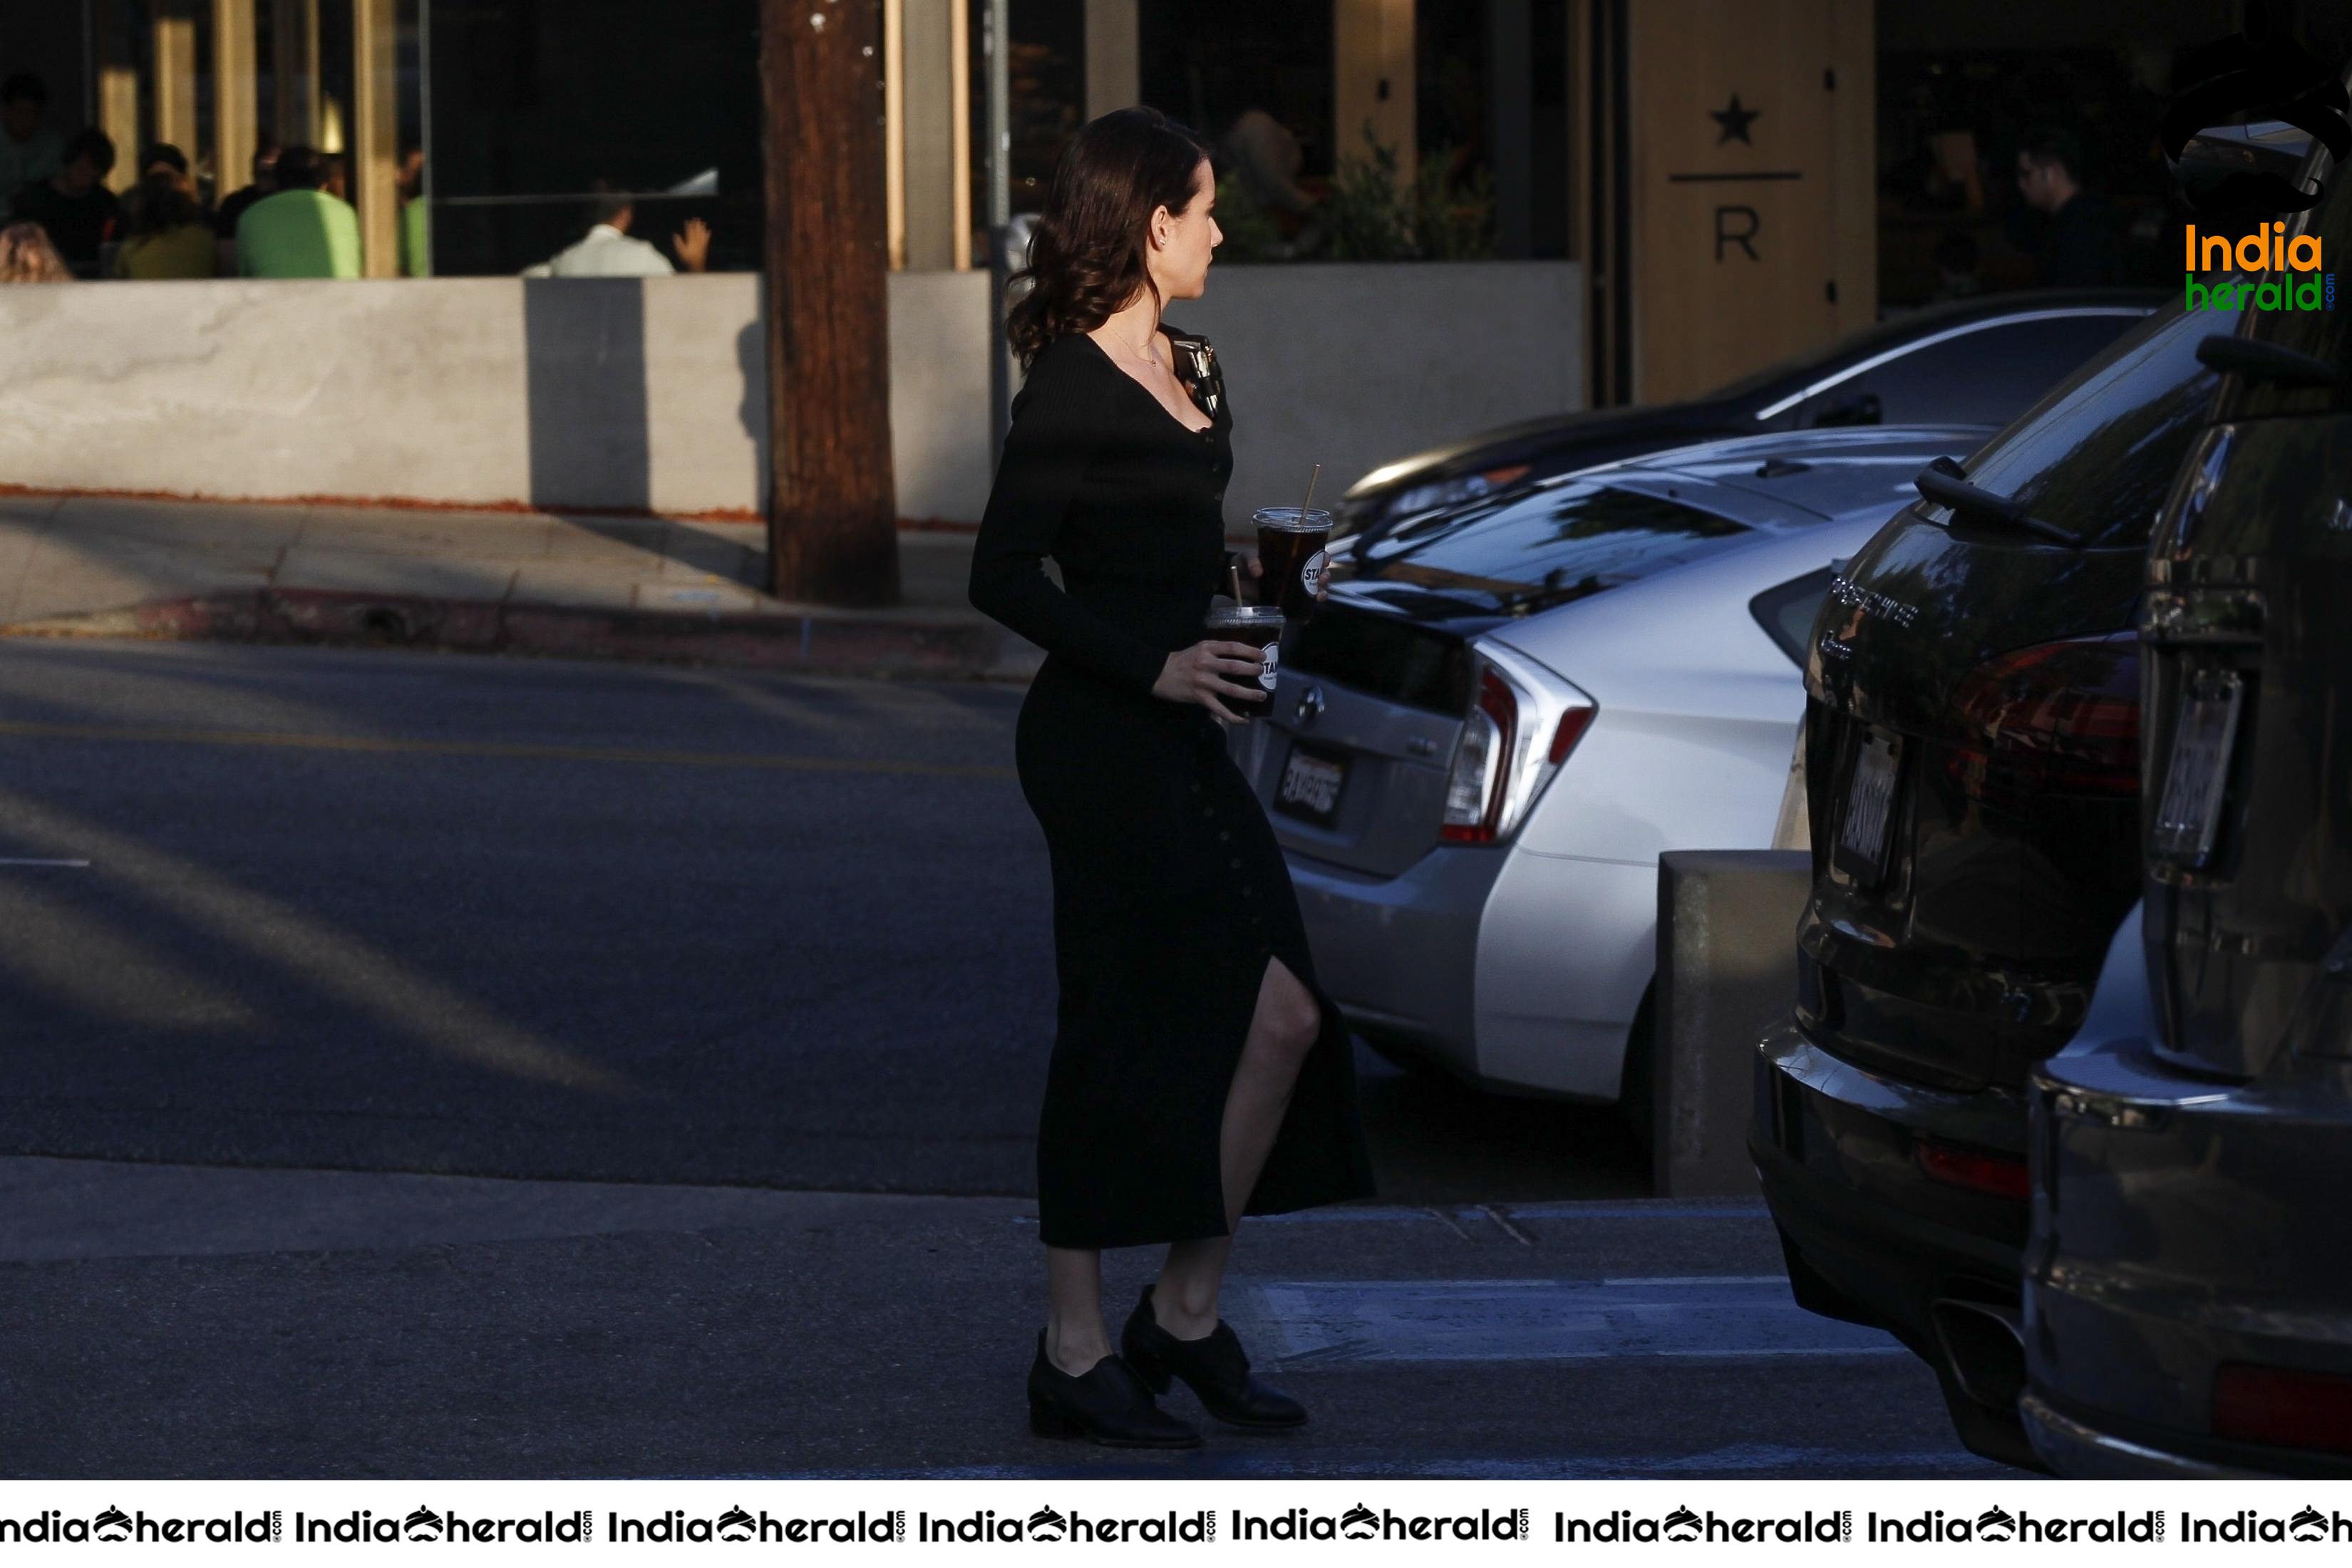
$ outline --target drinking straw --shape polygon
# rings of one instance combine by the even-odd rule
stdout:
[[[1312,469],[1305,499],[1302,503],[1299,514],[1299,521],[1303,528],[1311,505],[1312,496],[1320,474],[1320,463],[1316,463]],[[1311,610],[1311,603],[1307,607]]]

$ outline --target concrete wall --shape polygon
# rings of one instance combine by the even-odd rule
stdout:
[[[756,278],[726,275],[652,279],[119,284],[0,289],[0,485],[235,499],[329,498],[752,515],[761,510],[766,397]],[[1325,498],[1378,462],[1465,430],[1577,404],[1582,378],[1577,269],[1564,263],[1233,268],[1171,319],[1217,341],[1237,417],[1237,470],[1228,506],[1236,524],[1253,505],[1293,502],[1313,461],[1325,463]],[[989,488],[986,274],[906,272],[890,279],[893,435],[899,513],[908,517],[976,521]]]
[[[1168,321],[1212,339],[1223,366],[1235,421],[1235,472],[1228,491],[1228,521],[1239,527],[1256,505],[1297,505],[1314,462],[1325,466],[1318,500],[1328,500],[1380,463],[1467,433],[1510,421],[1583,406],[1585,381],[1581,268],[1566,261],[1485,263],[1300,264],[1213,268],[1204,298],[1171,304]]]
[[[892,378],[892,430],[898,513],[904,518],[976,521],[982,513],[995,468],[995,454],[990,441],[989,274],[984,270],[894,273],[890,280]]]

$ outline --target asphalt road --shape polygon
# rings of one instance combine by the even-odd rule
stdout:
[[[0,1152],[927,1194],[1025,1194],[1054,1007],[1048,867],[1010,763],[1019,689],[996,685],[827,681],[557,662],[263,648],[13,642],[0,647],[0,969],[16,993]],[[1389,1197],[1400,1201],[1625,1195],[1644,1190],[1640,1159],[1606,1113],[1481,1097],[1399,1074],[1362,1052]]]
[[[1318,1409],[1309,1432],[1148,1463],[1032,1438],[1017,1399],[1037,1320],[1030,1139],[1054,1018],[1046,858],[1010,766],[1018,690],[388,653],[0,642],[0,972],[11,1018],[0,1086],[0,1390],[16,1416],[0,1438],[0,1474],[565,1475],[1145,1473],[1789,1475],[1966,1473],[1927,1373],[1880,1336],[1796,1311],[1760,1208],[1650,1204],[1638,1156],[1605,1112],[1482,1097],[1362,1058],[1381,1201],[1246,1226],[1225,1310],[1265,1367]],[[1113,1328],[1150,1263],[1139,1251],[1111,1260]]]

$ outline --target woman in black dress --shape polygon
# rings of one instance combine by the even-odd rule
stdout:
[[[1305,1409],[1252,1376],[1242,1346],[1218,1314],[1218,1289],[1239,1217],[1370,1195],[1372,1180],[1356,1107],[1349,1037],[1338,1009],[1317,985],[1292,884],[1263,808],[1226,751],[1221,721],[1265,699],[1255,649],[1202,634],[1225,564],[1223,510],[1232,419],[1210,346],[1160,321],[1163,300],[1200,297],[1214,245],[1213,178],[1202,142],[1159,112],[1139,107],[1105,115],[1081,129],[1059,164],[1030,253],[1031,290],[1013,310],[1009,333],[1028,366],[972,558],[971,603],[1047,650],[1018,716],[1014,751],[1024,795],[1045,831],[1052,873],[1059,1013],[1038,1137],[1039,1215],[1050,1305],[1027,1384],[1033,1430],[1128,1446],[1194,1447],[1200,1434],[1152,1399],[1181,1377],[1217,1419],[1254,1428],[1297,1426]],[[1170,1244],[1114,1349],[1101,1315],[1100,1248]],[[1060,565],[1062,588],[1042,571],[1048,554]]]

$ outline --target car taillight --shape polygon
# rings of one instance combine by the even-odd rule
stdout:
[[[1465,720],[1449,772],[1439,837],[1450,843],[1493,843],[1508,839],[1526,818],[1528,809],[1588,728],[1598,709],[1591,699],[1576,687],[1526,658],[1489,646],[1478,649],[1476,700]]]
[[[2137,633],[2127,631],[2042,644],[2007,652],[1978,667],[1958,681],[1951,700],[1966,739],[1945,757],[1945,770],[1969,797],[2013,808],[2042,794],[2128,797],[2139,792],[2139,699]]]
[[[2211,1429],[2216,1436],[2290,1448],[2352,1454],[2352,1377],[2248,1363],[2223,1363],[2215,1373]]]
[[[2030,1195],[2028,1166],[2023,1159],[1924,1141],[1916,1144],[1916,1158],[1924,1173],[1933,1180],[2022,1202]]]

